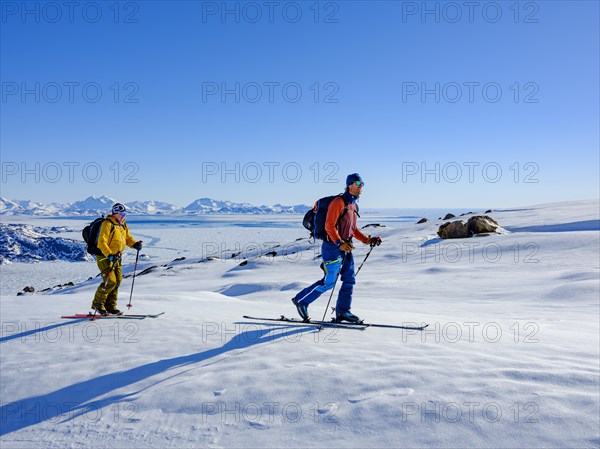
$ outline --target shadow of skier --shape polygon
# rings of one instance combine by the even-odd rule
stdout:
[[[90,322],[86,317],[81,319],[74,319],[70,321],[44,326],[46,327],[38,327],[34,329],[15,334],[10,335],[0,338],[0,343],[12,340],[19,339],[24,339],[29,336],[47,332],[47,331],[65,326],[71,326],[79,323],[86,322]],[[5,323],[5,328],[10,329],[9,326],[14,323]],[[18,328],[17,324],[14,325]]]
[[[96,398],[116,390],[136,383],[175,368],[179,368],[209,360],[232,351],[248,349],[297,334],[315,331],[311,328],[300,328],[290,329],[283,326],[279,329],[253,329],[234,336],[221,347],[183,356],[151,362],[125,371],[115,372],[77,383],[46,394],[23,399],[10,403],[3,403],[0,409],[1,423],[0,436],[4,435],[50,420],[58,421],[65,414],[69,415],[63,422],[90,411],[97,415],[99,407],[106,407],[121,401],[126,401],[141,390],[127,394],[120,394],[94,401]],[[218,363],[220,359],[211,363]]]

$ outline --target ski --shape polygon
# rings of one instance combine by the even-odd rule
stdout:
[[[161,315],[165,314],[165,312],[159,312],[161,313],[153,314],[124,314],[119,316],[130,317],[137,318],[135,317],[152,318],[156,318],[160,316]]]
[[[143,319],[146,317],[136,316],[132,317],[124,315],[108,315],[104,316],[99,314],[94,315],[88,314],[73,314],[75,315],[61,316],[61,318],[66,319],[87,319],[91,321],[98,319],[135,319],[140,320],[138,319]]]
[[[346,323],[342,323],[327,321],[303,321],[299,319],[289,318],[282,315],[278,318],[253,317],[244,315],[243,318],[260,321],[264,321],[279,322],[295,324],[299,325],[316,326],[325,326],[338,328],[355,329],[365,329],[369,326],[365,325]]]
[[[312,325],[332,325],[338,327],[357,328],[364,329],[368,327],[388,328],[421,331],[427,328],[430,324],[426,324],[421,326],[415,325],[416,326],[408,325],[394,325],[360,322],[356,323],[327,321],[311,321],[307,322],[292,318],[288,318],[282,315],[280,318],[262,318],[247,316],[243,316],[244,318],[256,320],[272,321],[287,322]]]
[[[392,325],[384,324],[370,323],[366,323],[362,322],[356,323],[343,323],[352,326],[362,326],[382,328],[402,329],[407,330],[416,330],[421,331],[427,328],[430,324],[425,324],[420,326],[418,325]]]
[[[157,314],[118,314],[120,315],[112,314],[104,316],[99,314],[91,315],[93,314],[77,314],[71,315],[61,316],[61,318],[66,319],[86,319],[90,320],[101,319],[136,319],[155,318],[165,313],[166,312],[162,312]]]

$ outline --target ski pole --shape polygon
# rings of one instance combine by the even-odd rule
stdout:
[[[102,275],[103,279],[102,286],[102,288],[103,294],[106,290],[106,285],[109,279],[110,275],[114,268],[113,263],[111,263],[108,269],[101,272],[100,275]],[[106,275],[106,279],[104,279],[104,275]]]
[[[328,308],[332,298],[341,270],[344,264],[347,253],[345,252],[339,269],[337,275],[336,273],[336,278],[333,286],[331,294],[324,312],[323,317],[321,321],[324,322]],[[323,324],[319,324],[318,329],[319,331],[322,330]]]
[[[100,272],[96,277],[99,275],[103,277],[103,276],[108,273],[109,275],[110,273],[113,269],[113,264],[111,263],[108,268]]]
[[[136,273],[138,260],[139,256],[139,250],[137,250],[136,258],[134,267],[134,271],[132,281],[132,283],[130,295],[130,299],[128,304],[127,306],[129,310],[132,306],[131,303],[133,290],[134,286],[135,277]]]
[[[372,246],[371,248],[366,255],[363,261],[359,267],[355,274],[355,276],[357,276],[361,269],[364,264],[375,247],[376,246]]]

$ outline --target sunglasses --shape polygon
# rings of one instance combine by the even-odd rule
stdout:
[[[361,181],[355,181],[355,185],[359,186],[360,187],[365,185],[365,183]]]

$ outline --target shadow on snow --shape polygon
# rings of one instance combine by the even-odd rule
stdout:
[[[29,336],[44,332],[57,328],[83,322],[89,321],[86,317],[81,319],[74,319],[69,321],[46,326],[30,330],[0,338],[0,343],[12,340],[21,338],[25,338]],[[11,323],[5,323],[5,326],[7,326]]]
[[[222,346],[193,354],[171,358],[149,363],[124,371],[110,373],[74,384],[49,393],[23,399],[10,403],[3,403],[0,412],[2,425],[0,432],[1,436],[50,420],[55,420],[66,413],[69,415],[62,423],[89,412],[97,413],[98,409],[123,401],[127,401],[135,395],[149,387],[127,394],[121,394],[95,400],[101,396],[173,369],[188,366],[209,360],[232,351],[247,349],[296,334],[315,331],[311,328],[296,328],[291,329],[281,326],[282,332],[274,334],[275,328],[249,330],[236,335]],[[157,380],[155,385],[165,380]],[[64,405],[68,405],[68,410],[64,410]],[[220,360],[212,362],[217,364]]]

